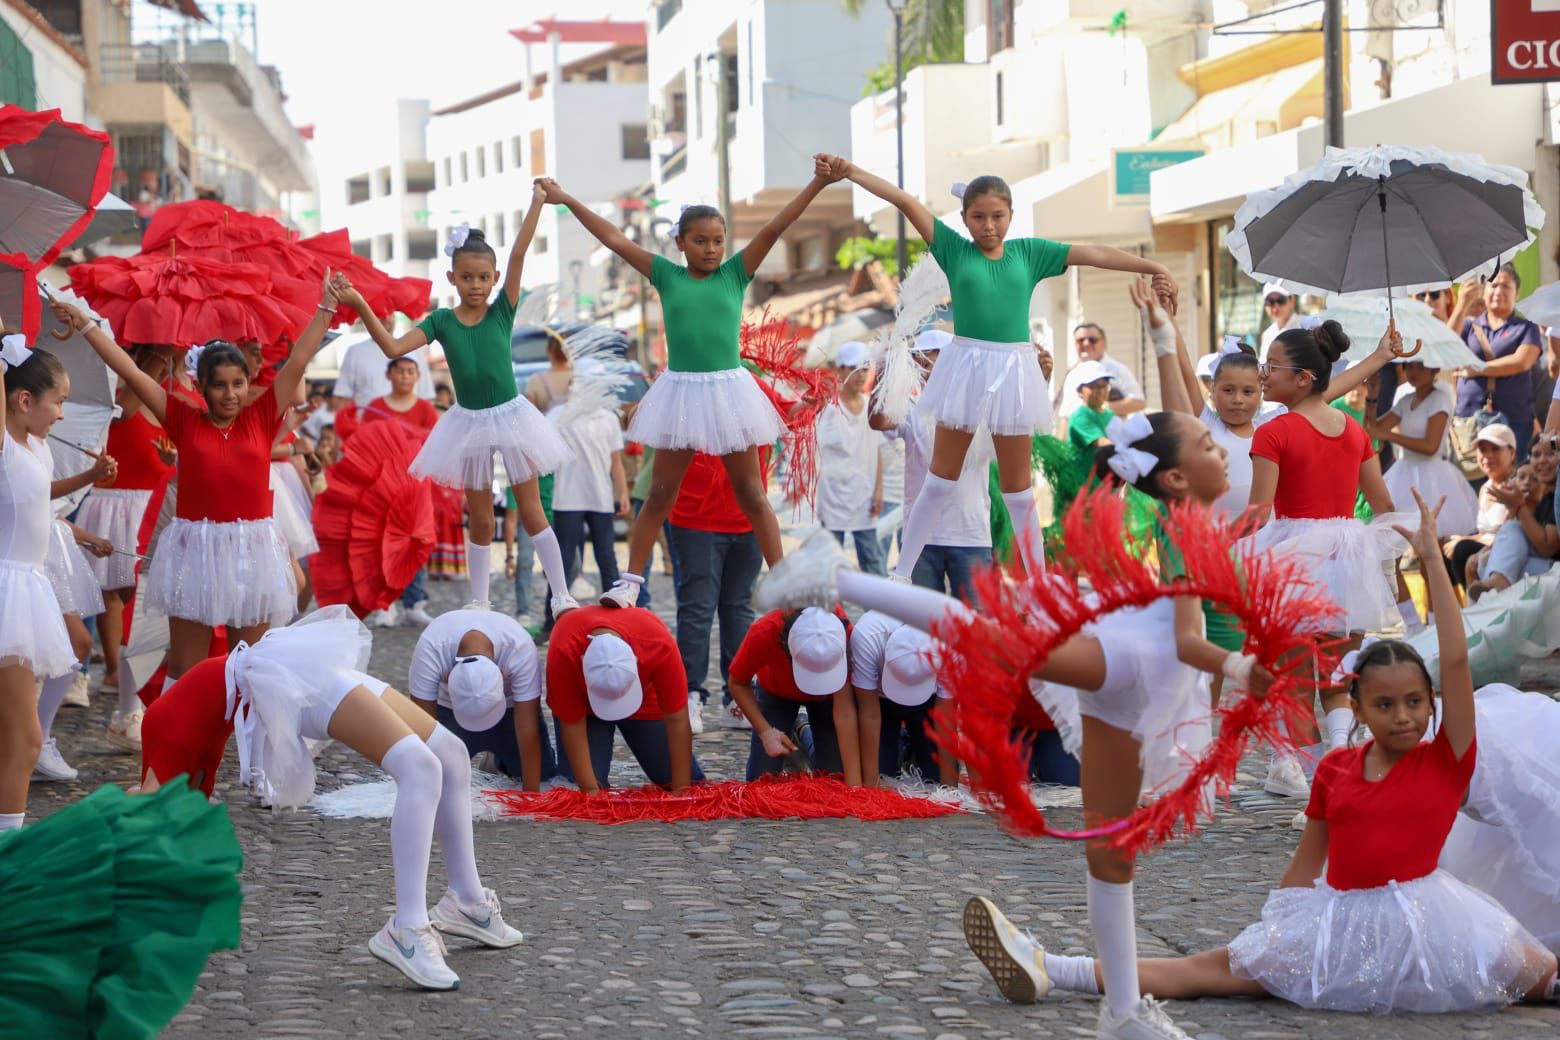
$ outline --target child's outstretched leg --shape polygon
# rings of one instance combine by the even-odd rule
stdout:
[[[893,571],[894,577],[908,581],[921,554],[951,502],[973,437],[972,433],[938,425],[934,434],[933,456],[923,485],[905,519],[899,558]]]
[[[657,535],[675,503],[682,479],[695,454],[692,450],[657,449],[654,457],[650,490],[631,531],[628,568],[621,573],[617,582],[603,594],[600,601],[603,606],[628,608],[635,605],[644,580],[642,574],[653,550]],[[778,544],[778,528],[775,539]]]
[[[993,436],[993,442],[997,459],[999,481],[1003,499],[1012,522],[1015,538],[1026,572],[1036,575],[1044,570],[1045,562],[1043,534],[1033,488],[1031,436]]]
[[[534,477],[524,482],[513,485],[522,527],[531,539],[537,558],[541,561],[551,593],[551,604],[554,616],[579,606],[569,591],[561,550],[556,536],[548,521],[541,502],[538,479]]]
[[[467,489],[465,493],[468,513],[468,531],[466,554],[473,606],[479,609],[488,609],[491,571],[491,543],[496,531],[495,513],[491,489]]]

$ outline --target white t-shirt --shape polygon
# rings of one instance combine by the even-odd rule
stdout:
[[[479,631],[492,641],[494,649],[493,659],[504,676],[507,699],[514,704],[539,699],[542,692],[540,664],[534,641],[516,621],[506,615],[487,610],[457,610],[440,615],[423,632],[416,645],[409,670],[407,693],[413,698],[424,701],[435,700],[440,706],[451,707],[445,680],[455,664],[459,644],[468,631]]]
[[[334,424],[335,412],[330,408],[328,402],[319,406],[304,421],[300,429],[302,433],[317,441],[325,426]]]
[[[973,449],[968,452],[952,498],[931,533],[928,544],[948,547],[991,548],[991,515],[989,474],[983,452]],[[908,516],[928,472],[934,442],[935,424],[924,412],[912,405],[903,422],[890,436],[902,440],[905,448],[904,514]]]
[[[552,504],[554,510],[613,513],[612,455],[624,449],[624,439],[620,423],[615,413],[604,409],[559,427],[560,436],[572,450],[573,457],[556,470]]]
[[[386,371],[389,360],[371,339],[354,344],[348,348],[342,358],[340,371],[333,390],[333,396],[352,399],[359,409],[392,391]],[[418,363],[419,377],[415,392],[418,397],[431,401],[434,396],[434,387],[428,364],[428,348],[424,346],[405,355]]]
[[[1098,361],[1111,375],[1113,389],[1120,391],[1125,399],[1145,400],[1141,386],[1128,368],[1123,364],[1107,356],[1102,356]],[[1063,384],[1057,411],[1062,419],[1067,419],[1083,402],[1078,392],[1080,368],[1075,367],[1068,372]]]
[[[885,503],[900,503],[904,502],[905,486],[905,447],[898,438],[884,434],[880,443],[879,452],[882,470],[883,499]]]
[[[1443,413],[1449,416],[1455,414],[1455,403],[1450,389],[1444,384],[1437,382],[1423,401],[1416,404],[1414,400],[1415,389],[1406,383],[1400,386],[1394,396],[1394,402],[1391,410],[1399,416],[1398,432],[1407,437],[1418,439],[1426,435],[1429,422],[1434,415]],[[1449,421],[1435,453],[1427,455],[1396,445],[1398,457],[1426,460],[1441,457],[1450,427]]]
[[[1259,361],[1266,363],[1269,347],[1278,335],[1293,328],[1303,327],[1303,316],[1299,313],[1298,308],[1291,315],[1289,319],[1282,323],[1272,323],[1261,334],[1258,353]]]
[[[827,530],[848,532],[873,528],[875,523],[870,511],[879,467],[878,449],[883,437],[869,426],[869,403],[864,400],[859,414],[853,412],[842,402],[831,404],[820,415],[817,426],[819,464],[815,505],[818,522]]]
[[[881,680],[887,644],[890,637],[905,624],[889,615],[873,610],[864,614],[852,627],[849,640],[850,674],[852,685],[857,689],[881,691]],[[952,696],[939,686],[936,693],[940,699]]]

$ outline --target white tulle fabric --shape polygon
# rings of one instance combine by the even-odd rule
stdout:
[[[1042,374],[1034,347],[1028,343],[997,343],[955,335],[950,345],[942,351],[917,404],[935,417],[937,424],[972,433],[985,424],[995,436],[1029,436],[1038,431],[1049,432],[1054,422],[1048,387]]]
[[[94,488],[83,501],[75,522],[83,529],[110,542],[115,548],[134,552],[137,548],[140,528],[152,495],[151,490],[131,489]],[[132,589],[136,583],[136,557],[116,552],[104,558],[88,555],[89,566],[101,589]]]
[[[454,404],[440,418],[408,470],[415,477],[426,477],[441,485],[459,490],[491,490],[495,474],[494,455],[501,456],[507,481],[514,485],[553,471],[573,457],[571,451],[550,422],[523,395],[503,404],[484,409],[468,409]]]
[[[313,795],[316,775],[313,758],[299,724],[307,709],[328,699],[337,688],[339,671],[361,671],[366,668],[372,646],[371,635],[346,605],[336,605],[317,610],[289,626],[270,630],[254,647],[241,644],[229,656],[227,664],[227,716],[233,719],[239,749],[241,782],[250,782],[261,762],[275,808],[295,808],[306,804]]]
[[[1468,481],[1454,465],[1444,459],[1406,452],[1384,473],[1384,481],[1397,509],[1403,510],[1414,505],[1413,489],[1417,489],[1425,501],[1432,505],[1445,500],[1436,521],[1437,532],[1444,536],[1471,535],[1476,532],[1478,506],[1477,497]]]
[[[66,675],[78,665],[65,627],[61,609],[42,566],[0,559],[0,608],[5,613],[0,628],[0,666],[26,665],[37,675],[47,678]]]
[[[708,372],[662,372],[636,408],[628,433],[628,439],[660,450],[694,450],[713,455],[725,455],[776,442],[786,430],[781,416],[749,371],[743,368]]]
[[[50,539],[44,566],[61,614],[83,617],[94,617],[103,612],[104,605],[101,588],[92,572],[88,555],[76,544],[74,533],[63,521],[57,520],[51,526]]]
[[[301,485],[296,492],[288,474],[296,478],[296,472],[291,463],[272,463],[270,483],[273,494],[273,517],[277,530],[292,553],[300,561],[318,552],[319,546],[314,533],[311,520],[312,508],[305,495],[301,504],[298,497]]]
[[[1545,658],[1560,647],[1560,564],[1540,575],[1524,577],[1507,589],[1486,594],[1463,609],[1463,624],[1468,637],[1470,663],[1476,684],[1517,683],[1524,660]],[[1434,680],[1439,682],[1439,646],[1433,625],[1409,640],[1424,660]]]
[[[1228,947],[1232,973],[1260,983],[1269,993],[1306,1008],[1379,1013],[1399,1012],[1444,1013],[1500,1006],[1514,1002],[1543,978],[1548,966],[1536,938],[1495,901],[1440,869],[1425,877],[1375,888],[1340,891],[1320,881],[1314,888],[1285,888],[1270,892],[1259,922],[1246,928]]]
[[[265,623],[284,626],[296,611],[297,590],[288,549],[271,520],[226,522],[194,521],[174,518],[158,538],[146,573],[145,592],[149,606],[169,617],[195,621],[205,625],[246,627]]]
[[[1289,555],[1307,567],[1312,582],[1340,609],[1338,617],[1320,620],[1318,631],[1341,632],[1371,631],[1386,628],[1398,622],[1396,590],[1387,578],[1392,564],[1407,550],[1406,540],[1394,530],[1394,524],[1410,529],[1417,526],[1417,515],[1407,513],[1382,514],[1367,525],[1354,518],[1273,520],[1249,538],[1257,552]]]

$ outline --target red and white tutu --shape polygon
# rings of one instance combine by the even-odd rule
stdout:
[[[694,450],[718,457],[777,442],[786,431],[781,415],[746,367],[708,372],[663,371],[636,407],[626,439],[654,448],[668,450]]]
[[[574,457],[571,450],[552,425],[527,398],[521,396],[491,408],[472,410],[454,404],[441,416],[408,469],[414,477],[425,477],[443,486],[463,490],[491,490],[495,476],[494,455],[502,457],[507,481],[514,485],[555,470]]]
[[[925,385],[917,406],[929,411],[940,425],[972,433],[985,425],[994,436],[1028,436],[1036,432],[1050,432],[1054,422],[1048,386],[1041,371],[1036,351],[1031,343],[1001,343],[956,336],[942,352]]]
[[[212,626],[247,627],[262,624],[285,625],[296,611],[297,592],[290,554],[271,519],[226,522],[196,521],[174,518],[158,537],[147,573],[145,592],[148,606],[168,616]]]
[[[140,530],[153,493],[150,489],[93,488],[82,502],[75,522],[83,529],[110,542],[115,548],[133,552],[137,549]],[[104,558],[87,555],[90,568],[102,589],[129,589],[136,585],[137,557],[116,552]]]
[[[89,554],[76,544],[74,532],[62,520],[55,520],[51,526],[50,539],[44,566],[61,614],[83,617],[94,617],[104,611],[102,590],[92,572]]]
[[[36,674],[45,677],[63,676],[76,669],[78,662],[65,627],[61,609],[42,566],[0,559],[0,607],[4,612],[4,620],[0,627],[0,667],[24,663]]]

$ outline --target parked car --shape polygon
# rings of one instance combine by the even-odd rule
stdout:
[[[517,326],[512,332],[512,364],[520,392],[524,393],[527,382],[535,374],[548,369],[547,345],[551,337],[546,329],[538,326]],[[630,342],[625,334],[618,333],[607,354],[598,358],[609,371],[620,373],[627,377],[627,384],[617,397],[620,406],[638,402],[648,390],[648,379],[641,365],[625,357]],[[567,338],[587,326],[579,323],[549,325],[553,333]]]

